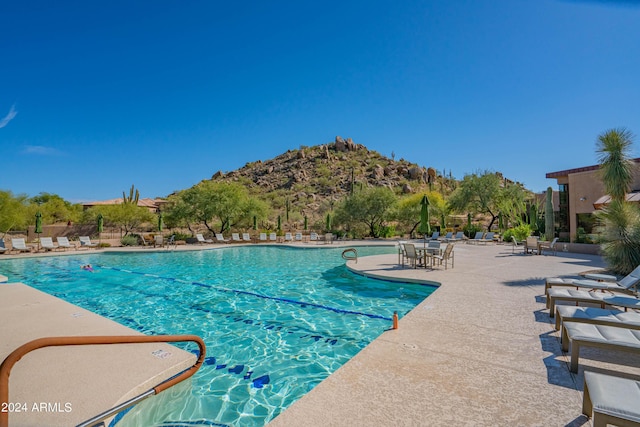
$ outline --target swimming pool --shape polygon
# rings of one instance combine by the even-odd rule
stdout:
[[[13,282],[19,281],[147,334],[197,334],[207,343],[207,357],[204,365],[192,380],[174,387],[136,406],[117,422],[117,426],[175,426],[179,425],[204,426],[263,426],[346,362],[390,326],[393,312],[404,315],[432,292],[435,287],[370,279],[348,272],[340,255],[344,248],[293,248],[270,246],[251,246],[189,252],[132,253],[91,253],[86,255],[6,260],[0,261],[0,271]],[[358,247],[360,256],[395,252],[393,247]],[[78,267],[89,262],[94,266],[95,272],[83,271]]]

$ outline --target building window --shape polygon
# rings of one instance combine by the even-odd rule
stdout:
[[[568,184],[559,184],[559,198],[558,217],[557,221],[558,231],[568,233],[570,229],[569,224],[569,188]]]

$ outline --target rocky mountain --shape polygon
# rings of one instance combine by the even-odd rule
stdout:
[[[448,193],[455,185],[455,180],[441,176],[433,168],[421,166],[403,159],[391,159],[354,142],[351,138],[337,136],[334,141],[326,144],[290,150],[270,160],[250,162],[240,169],[225,173],[219,170],[210,178],[215,181],[234,181],[245,185],[252,193],[269,200],[274,208],[282,207],[289,202],[291,210],[310,216],[316,217],[328,209],[334,203],[350,193],[352,186],[357,190],[364,187],[383,186],[388,187],[398,194],[408,194],[422,190],[431,184],[434,188]]]

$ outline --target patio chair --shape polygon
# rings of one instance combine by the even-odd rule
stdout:
[[[58,247],[64,249],[64,250],[69,249],[76,249],[75,245],[71,245],[67,237],[61,236],[60,236],[55,239],[57,239]]]
[[[249,233],[243,233],[242,238],[243,241],[246,242],[252,242],[252,239]]]
[[[324,237],[324,243],[327,244],[333,244],[334,237],[332,233],[326,233]]]
[[[514,253],[515,249],[519,246],[523,246],[525,242],[523,241],[518,241],[515,236],[512,236],[512,253]]]
[[[640,299],[634,297],[617,294],[610,294],[598,292],[591,292],[583,290],[563,289],[549,289],[547,296],[547,307],[550,311],[549,315],[552,319],[555,315],[555,309],[557,301],[562,301],[574,303],[577,305],[580,303],[590,303],[599,304],[602,309],[608,306],[621,307],[625,309],[640,309]]]
[[[530,254],[537,253],[538,253],[538,238],[533,236],[530,236],[526,238],[524,248],[524,252],[525,254],[532,253]]]
[[[449,243],[446,248],[444,252],[440,255],[441,254],[434,254],[429,256],[432,258],[432,264],[438,261],[440,266],[442,266],[443,261],[445,265],[445,270],[447,269],[447,265],[449,258],[452,264],[452,268],[454,268],[454,251],[453,253],[454,243]]]
[[[8,251],[8,250],[5,245],[4,239],[2,238],[0,238],[0,253],[4,253],[4,252]]]
[[[26,245],[25,240],[24,238],[13,238],[11,239],[12,243],[12,250],[15,250],[21,253],[22,252],[31,252],[32,248],[31,247]]]
[[[612,282],[583,279],[563,278],[548,278],[545,282],[545,293],[548,294],[548,290],[553,287],[564,287],[587,288],[593,290],[617,291],[622,293],[637,294],[637,289],[640,284],[640,265],[633,270],[633,271],[623,278],[618,281]]]
[[[164,247],[164,239],[163,235],[154,235],[154,247]]]
[[[552,251],[555,256],[556,254],[556,247],[558,239],[557,237],[550,242],[539,242],[538,245],[538,249],[541,255],[544,250],[547,250]]]
[[[220,243],[228,243],[231,241],[229,240],[224,238],[223,234],[221,233],[216,233],[215,236],[217,242]]]
[[[584,371],[584,391],[582,409],[582,413],[588,417],[592,418],[593,426],[599,427],[608,425],[640,427],[640,381],[636,380],[616,377],[589,371]]]
[[[212,239],[205,239],[201,233],[197,233],[199,234],[196,234],[196,238],[198,242],[198,243],[202,244],[209,243],[214,243]]]
[[[96,243],[92,242],[89,236],[80,236],[79,239],[81,246],[88,247],[97,247],[98,245],[98,243]]]
[[[594,347],[617,351],[625,351],[640,354],[640,330],[609,326],[580,323],[570,322],[564,322],[561,346],[564,352],[570,352],[570,371],[574,373],[578,373],[579,352],[581,347]]]
[[[46,251],[54,251],[59,248],[54,245],[53,240],[51,237],[41,237],[40,240],[40,247],[44,249]]]
[[[413,268],[417,268],[417,264],[419,263],[419,258],[414,244],[406,243],[403,245],[405,253],[405,257],[412,266],[413,264]]]

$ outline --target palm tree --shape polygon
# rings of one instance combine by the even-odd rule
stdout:
[[[640,208],[626,201],[626,197],[633,179],[633,164],[629,155],[632,143],[633,136],[631,132],[623,128],[609,130],[598,137],[597,147],[603,183],[606,191],[611,197],[611,203],[598,214],[603,230],[601,238],[603,256],[613,271],[620,274],[627,274],[640,264]]]

